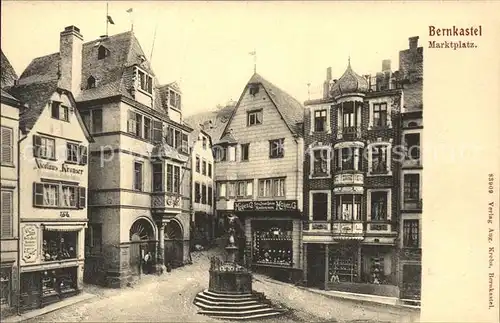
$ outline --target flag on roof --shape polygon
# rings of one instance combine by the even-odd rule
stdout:
[[[107,19],[110,24],[115,24],[112,18],[111,19],[111,15],[110,17],[108,14]]]
[[[129,9],[125,11],[128,13],[132,13],[133,12],[133,8],[129,8]]]

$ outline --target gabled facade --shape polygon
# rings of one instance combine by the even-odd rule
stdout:
[[[1,101],[0,126],[1,130],[0,137],[1,148],[0,155],[0,162],[1,194],[0,201],[1,205],[0,234],[0,281],[1,287],[0,302],[1,318],[15,311],[17,302],[19,275],[18,270],[18,262],[19,250],[18,246],[19,236],[18,228],[19,222],[19,217],[18,200],[19,194],[18,177],[19,171],[18,148],[17,144],[19,139],[19,117],[20,111],[23,107],[20,101],[10,94],[3,90],[6,87],[14,85],[17,80],[17,75],[2,50],[1,55]]]
[[[133,32],[127,32],[84,43],[79,28],[70,25],[60,34],[61,52],[34,59],[24,72],[20,79],[57,79],[72,87],[82,119],[95,141],[89,147],[89,226],[85,240],[87,259],[85,275],[88,281],[114,287],[124,286],[144,273],[163,273],[166,267],[180,266],[189,261],[189,208],[190,178],[188,134],[193,130],[182,122],[181,108],[177,106],[177,117],[169,118],[173,111],[167,103],[169,97],[165,96]],[[143,258],[148,254],[153,263],[143,267]]]
[[[244,252],[244,262],[256,270],[262,269],[284,273],[287,279],[300,277],[302,268],[301,249],[301,239],[302,185],[303,141],[302,134],[303,106],[289,95],[257,74],[254,74],[247,84],[221,136],[214,148],[216,164],[216,173],[215,178],[217,187],[216,208],[218,217],[234,214],[244,223],[241,234],[245,245],[240,247]]]
[[[395,149],[399,144],[400,111],[403,97],[403,93],[396,74],[391,71],[390,61],[384,60],[382,66],[382,72],[373,77],[356,75],[349,63],[345,72],[338,80],[332,80],[331,69],[327,70],[323,98],[307,101],[304,125],[305,146],[307,151],[304,166],[304,213],[308,219],[305,223],[303,232],[305,272],[304,278],[309,285],[335,290],[377,294],[398,297],[396,237],[399,230],[398,225],[399,164],[395,159]]]
[[[83,290],[85,229],[88,221],[88,154],[91,138],[78,112],[74,98],[71,92],[61,87],[62,83],[57,80],[18,84],[9,88],[9,92],[27,105],[20,117],[20,126],[22,134],[19,141],[19,189],[25,196],[19,199],[19,226],[20,248],[19,265],[20,275],[19,302],[20,311],[36,309],[78,294]]]

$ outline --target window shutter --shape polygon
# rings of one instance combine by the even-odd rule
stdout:
[[[36,135],[34,135],[33,138],[33,153],[34,157],[40,157],[41,153],[41,137]]]
[[[79,195],[78,193],[79,200],[78,207],[81,209],[85,208],[86,204],[86,188],[84,187],[79,187]]]
[[[43,206],[44,202],[43,188],[43,184],[39,183],[33,183],[33,202],[34,206]]]
[[[12,163],[13,161],[13,145],[12,140],[13,142],[12,133],[13,135],[12,129],[4,127],[2,127],[1,130],[1,161],[7,163]]]
[[[13,205],[13,191],[2,191],[1,194],[1,237],[8,237],[12,236],[12,231]]]
[[[88,151],[86,146],[80,145],[79,148],[80,160],[80,164],[82,165],[86,165],[88,162]]]

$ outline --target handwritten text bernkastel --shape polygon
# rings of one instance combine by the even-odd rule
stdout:
[[[473,26],[466,28],[462,28],[455,26],[450,27],[452,28],[437,28],[434,26],[429,26],[429,36],[482,36],[482,26],[480,25],[478,26]]]

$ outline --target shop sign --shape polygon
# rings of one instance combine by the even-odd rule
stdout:
[[[55,164],[44,161],[39,159],[35,159],[36,165],[37,168],[41,170],[45,170],[63,173],[67,174],[71,174],[82,175],[84,170],[84,169],[72,167],[71,165],[66,164],[62,164],[61,167]]]
[[[297,210],[297,200],[269,200],[267,201],[259,201],[237,202],[234,203],[234,210],[237,211],[290,211]]]
[[[38,249],[38,245],[39,241],[38,236],[39,232],[38,228],[34,225],[28,225],[23,226],[22,233],[22,259],[27,263],[32,263],[37,261]]]

